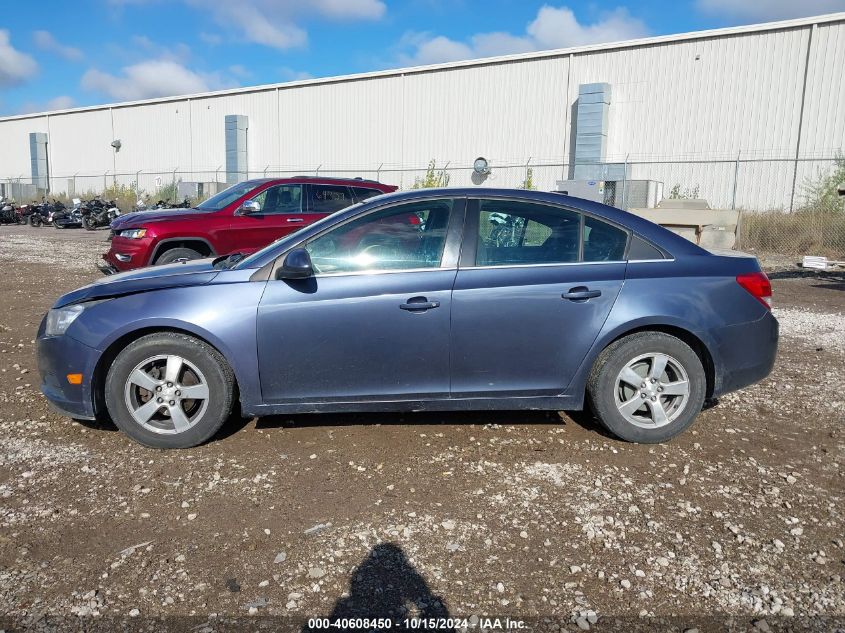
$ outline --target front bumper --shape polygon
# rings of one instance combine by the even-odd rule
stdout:
[[[102,256],[109,270],[106,274],[113,272],[123,272],[136,269],[145,266],[152,248],[152,241],[148,238],[130,239],[117,236],[113,236],[110,242],[110,249]],[[101,266],[101,271],[106,272]]]
[[[768,376],[772,371],[776,358],[779,336],[779,324],[771,312],[767,311],[760,320],[720,328],[711,332],[717,344],[717,352],[721,367],[717,367],[713,396],[718,396],[756,383]]]
[[[41,391],[52,405],[63,414],[73,418],[86,419],[94,419],[96,414],[93,395],[94,370],[99,356],[99,352],[65,335],[53,337],[45,337],[43,320],[36,341],[38,370],[41,376]],[[81,385],[73,385],[68,382],[66,376],[71,373],[81,373],[84,377]]]

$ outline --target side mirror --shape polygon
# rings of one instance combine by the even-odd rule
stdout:
[[[254,213],[259,213],[261,210],[261,205],[257,201],[253,200],[248,200],[243,202],[239,208],[237,212],[241,215],[248,215]]]
[[[286,255],[281,268],[279,268],[276,275],[277,279],[301,279],[311,277],[314,272],[309,252],[304,248],[295,248]]]

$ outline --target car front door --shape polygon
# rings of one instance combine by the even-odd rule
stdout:
[[[269,187],[249,199],[259,204],[260,210],[245,214],[236,210],[230,226],[229,237],[230,252],[240,252],[248,254],[260,249],[268,244],[313,222],[323,215],[308,213],[304,205],[304,184],[282,184]]]
[[[492,198],[472,200],[468,203],[466,235],[452,298],[451,397],[548,396],[562,394],[597,336],[623,284],[625,269],[624,255],[628,236],[623,230],[562,207],[531,202]]]
[[[262,396],[266,404],[374,401],[449,398],[449,341],[451,290],[454,283],[465,201],[461,198],[439,197],[381,207],[332,228],[302,244],[310,253],[315,275],[303,280],[269,280],[258,309],[258,351]]]

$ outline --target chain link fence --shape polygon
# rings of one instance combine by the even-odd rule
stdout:
[[[845,180],[845,159],[839,149],[823,154],[788,158],[773,152],[747,152],[732,156],[620,156],[609,159],[623,179],[604,182],[605,201],[621,208],[638,208],[661,199],[702,198],[715,208],[739,210],[738,248],[786,255],[811,254],[845,257],[845,201],[836,195],[836,186]],[[0,178],[0,194],[21,203],[48,197],[86,199],[97,195],[114,200],[126,212],[138,202],[201,200],[228,186],[227,177],[242,180],[254,178],[288,177],[296,175],[372,179],[407,189],[429,186],[472,186],[558,190],[558,181],[572,179],[575,170],[568,161],[529,158],[514,160],[490,160],[490,174],[477,175],[471,163],[434,160],[425,165],[410,166],[380,163],[364,166],[315,165],[269,166],[259,170],[227,175],[223,166],[202,170],[145,169],[127,173],[113,173],[50,175],[46,191],[33,185],[22,175],[16,178]],[[647,190],[658,195],[643,195],[640,183],[653,181]]]

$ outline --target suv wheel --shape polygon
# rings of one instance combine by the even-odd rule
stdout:
[[[147,446],[158,448],[186,448],[202,444],[215,434],[230,415],[234,397],[234,375],[226,361],[218,351],[203,342],[183,334],[164,332],[143,337],[132,343],[120,352],[110,367],[106,380],[105,399],[110,416],[117,426],[135,440]]]
[[[173,263],[180,260],[191,260],[203,258],[203,255],[197,251],[189,248],[174,248],[169,250],[168,250],[158,256],[155,262],[155,265],[160,265]]]
[[[641,332],[618,340],[603,351],[597,360],[588,383],[588,394],[593,409],[602,424],[612,433],[623,440],[641,443],[659,443],[674,437],[691,425],[703,406],[706,390],[706,377],[702,363],[698,356],[686,343],[675,337],[660,332]]]

